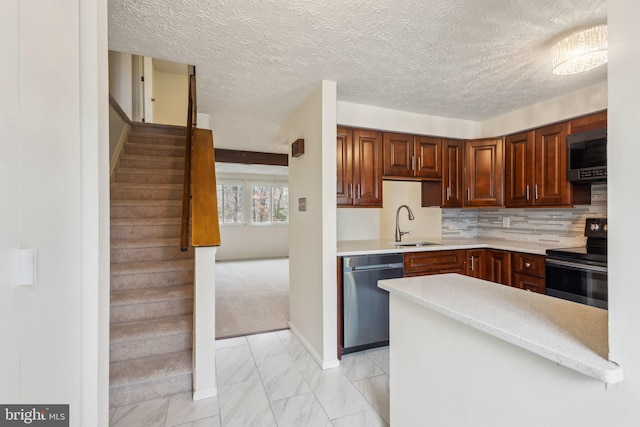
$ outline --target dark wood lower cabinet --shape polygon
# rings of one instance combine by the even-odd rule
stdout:
[[[412,252],[404,254],[404,276],[406,277],[448,273],[457,273],[464,274],[465,268],[464,258],[466,252],[462,250],[446,250],[444,251],[436,251]]]
[[[485,263],[486,249],[475,249],[473,250],[466,250],[466,265],[465,274],[468,276],[477,278],[482,279],[486,279],[486,272]]]
[[[541,277],[522,274],[518,273],[513,273],[513,287],[539,293],[545,293],[545,277]]]
[[[507,251],[496,250],[488,249],[486,252],[485,279],[494,282],[509,286],[511,286],[512,279],[511,266],[511,253]]]

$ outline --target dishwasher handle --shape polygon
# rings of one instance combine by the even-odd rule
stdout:
[[[386,264],[364,265],[360,265],[349,267],[345,267],[345,271],[362,271],[371,270],[390,269],[403,268],[403,263],[394,263],[390,264]]]

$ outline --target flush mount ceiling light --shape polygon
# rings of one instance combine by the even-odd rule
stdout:
[[[564,75],[573,74],[589,70],[599,66],[607,62],[607,25],[599,25],[575,33],[555,44],[552,48],[553,73],[557,75]]]

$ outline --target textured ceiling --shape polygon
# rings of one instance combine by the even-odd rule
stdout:
[[[559,76],[552,75],[549,51],[551,44],[577,27],[606,22],[606,0],[403,0],[109,0],[109,49],[196,65],[198,77],[198,111],[210,114],[217,147],[283,153],[289,148],[279,140],[279,126],[322,79],[336,81],[340,100],[438,116],[475,120],[483,120],[606,80],[606,66],[579,75]]]

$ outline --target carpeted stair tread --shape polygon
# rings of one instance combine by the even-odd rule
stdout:
[[[163,176],[161,175],[171,176],[175,176],[182,177],[184,173],[182,170],[174,169],[149,169],[129,168],[124,167],[119,169],[114,173],[122,175],[124,174],[133,175],[142,175],[140,176],[154,175]],[[122,181],[116,181],[119,182],[124,182]]]
[[[186,126],[166,125],[161,124],[143,123],[137,122],[132,124],[131,128],[131,132],[140,133],[148,133],[166,135],[177,135],[186,136]]]
[[[191,350],[160,355],[139,359],[112,363],[110,366],[110,384],[112,388],[122,387],[138,383],[142,383],[191,373],[192,367],[192,357]]]
[[[193,315],[182,315],[180,316],[173,316],[122,323],[114,323],[110,325],[111,343],[131,342],[150,338],[188,333],[191,333],[192,329]]]
[[[110,201],[111,207],[136,207],[173,206],[182,206],[182,201],[175,199],[149,199],[145,200],[125,199],[115,199]]]
[[[111,220],[111,227],[130,226],[151,226],[172,225],[181,224],[181,218],[115,218]]]
[[[148,143],[139,143],[127,142],[124,146],[124,154],[139,154],[163,157],[165,156],[176,157],[184,154],[184,148],[179,146]]]
[[[123,154],[119,157],[119,167],[126,168],[124,167],[146,170],[154,170],[158,169],[175,170],[184,171],[184,156],[154,156],[130,154]]]
[[[115,182],[111,184],[111,186],[117,188],[123,187],[136,189],[147,190],[155,190],[159,189],[162,190],[171,189],[169,190],[177,189],[181,190],[183,188],[182,184],[156,184],[150,183],[152,184],[144,183],[121,183]]]
[[[179,299],[189,299],[193,297],[193,285],[183,285],[181,286],[169,286],[161,288],[150,288],[134,290],[117,291],[111,292],[111,307],[115,306],[156,302]]]
[[[176,135],[162,135],[143,132],[136,132],[130,131],[128,135],[128,142],[139,143],[139,142],[150,143],[158,143],[164,145],[171,145],[180,146],[184,147],[186,143],[186,136]]]
[[[184,271],[193,270],[194,266],[194,259],[185,259],[183,260],[144,261],[143,262],[117,263],[111,266],[111,276],[126,275],[150,273],[156,273],[178,271]]]
[[[145,248],[174,246],[178,249],[180,243],[179,238],[159,238],[155,239],[115,239],[111,241],[111,248],[112,250]]]

